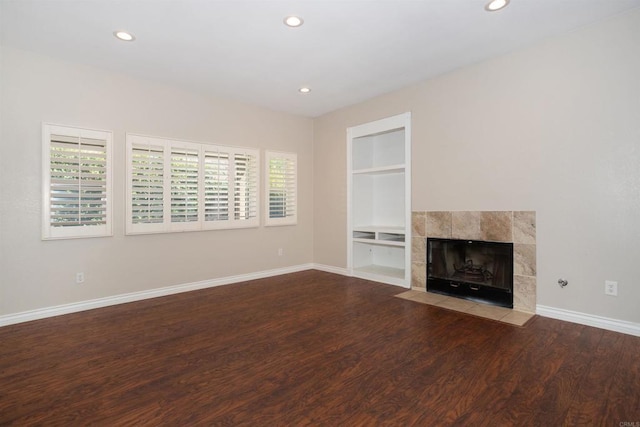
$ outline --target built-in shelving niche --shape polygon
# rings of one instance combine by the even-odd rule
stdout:
[[[410,112],[354,127],[348,129],[348,222],[349,226],[348,243],[348,267],[352,275],[386,283],[410,287],[410,220],[411,207],[410,202],[410,146]]]

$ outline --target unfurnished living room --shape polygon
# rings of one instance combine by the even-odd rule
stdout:
[[[640,427],[640,0],[0,0],[0,425],[449,426],[538,426],[583,425]]]

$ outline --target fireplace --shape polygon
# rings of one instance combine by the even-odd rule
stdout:
[[[437,238],[427,238],[427,270],[426,285],[427,291],[505,307],[513,308],[513,243]]]

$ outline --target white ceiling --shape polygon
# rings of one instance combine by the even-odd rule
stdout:
[[[113,70],[187,89],[301,115],[313,117],[407,86],[454,69],[514,50],[640,6],[640,0],[513,0],[505,10],[489,13],[484,10],[485,0],[0,0],[2,45],[40,52],[51,56]],[[283,26],[283,17],[294,14],[306,20],[302,27],[293,29]],[[119,29],[130,31],[138,38],[132,43],[118,41],[111,33]],[[311,87],[312,93],[302,96],[297,89],[305,84]]]

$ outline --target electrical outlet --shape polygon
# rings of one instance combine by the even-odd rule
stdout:
[[[80,272],[76,273],[76,283],[79,284],[84,283],[85,279],[84,273],[83,272]]]
[[[618,292],[618,283],[619,282],[606,280],[605,283],[605,294],[608,295],[613,296],[617,296]]]
[[[283,248],[279,248],[278,251],[278,256],[283,256]]]

